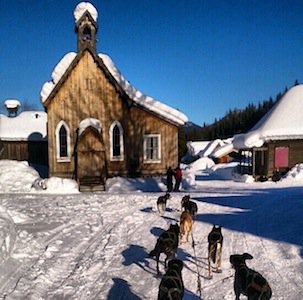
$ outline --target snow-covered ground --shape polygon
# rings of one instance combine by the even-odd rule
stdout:
[[[229,255],[237,253],[249,252],[255,257],[247,264],[262,273],[271,285],[274,299],[301,300],[303,293],[303,217],[303,193],[302,166],[295,167],[286,179],[277,183],[235,182],[232,178],[234,165],[216,165],[206,170],[199,170],[196,161],[194,170],[198,180],[191,173],[191,169],[184,171],[186,179],[182,186],[187,189],[173,194],[163,217],[156,212],[156,198],[166,190],[160,178],[138,179],[125,179],[117,178],[109,180],[106,193],[78,193],[74,181],[51,178],[41,181],[38,174],[24,162],[0,161],[0,299],[86,299],[156,299],[161,278],[156,275],[156,261],[147,257],[161,232],[167,229],[170,223],[179,221],[181,197],[188,193],[198,206],[198,214],[194,226],[195,252],[190,242],[179,246],[177,256],[184,261],[183,278],[185,286],[185,299],[200,299],[197,291],[198,273],[200,273],[202,299],[207,300],[235,299],[233,288],[234,272],[229,263]],[[222,224],[224,237],[222,273],[214,273],[211,280],[207,278],[207,236],[213,224]],[[163,273],[162,262],[160,268]]]

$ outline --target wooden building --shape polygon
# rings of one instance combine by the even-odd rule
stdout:
[[[49,175],[77,179],[82,187],[87,186],[101,188],[108,176],[144,176],[164,174],[168,166],[176,167],[178,163],[178,127],[187,121],[187,117],[181,112],[142,94],[126,81],[108,56],[96,53],[96,35],[98,30],[97,17],[97,10],[88,2],[78,4],[74,12],[76,23],[75,28],[78,48],[77,53],[72,52],[65,55],[55,68],[52,75],[52,81],[44,83],[41,93],[41,99],[47,112],[48,120],[47,124],[48,140]]]
[[[252,175],[258,180],[265,180],[278,173],[282,176],[297,164],[303,163],[303,120],[302,116],[303,102],[303,85],[299,85],[290,89],[275,105],[250,131],[245,134],[238,135],[234,137],[234,147],[238,149],[242,155],[242,159],[240,164],[239,169],[242,174],[248,174]]]
[[[29,165],[38,167],[38,165],[45,169],[48,163],[48,156],[46,130],[46,125],[47,117],[46,112],[32,111],[21,112],[19,115],[9,113],[10,116],[0,115],[0,159],[4,159],[24,161],[28,161]],[[42,175],[47,176],[47,173]]]

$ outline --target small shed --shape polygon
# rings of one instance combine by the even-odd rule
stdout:
[[[28,161],[30,165],[42,165],[46,167],[48,163],[47,150],[47,137],[46,133],[47,113],[40,111],[25,111],[17,115],[9,113],[9,117],[0,113],[0,159],[6,159],[23,161],[24,160]]]
[[[251,130],[244,134],[235,135],[233,142],[235,148],[239,150],[242,155],[242,159],[239,168],[240,172],[252,175],[258,180],[264,180],[272,177],[274,173],[284,174],[294,166],[299,163],[303,163],[303,116],[302,112],[303,108],[303,85],[297,85],[290,89],[273,107]]]

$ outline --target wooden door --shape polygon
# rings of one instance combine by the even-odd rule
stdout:
[[[102,142],[101,133],[93,127],[88,127],[80,134],[79,138],[77,150],[78,157],[77,158],[77,177],[80,181],[84,179],[90,180],[97,181],[98,179],[103,180],[106,174],[105,152],[104,143]]]

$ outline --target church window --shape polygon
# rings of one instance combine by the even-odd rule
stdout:
[[[110,137],[110,156],[111,160],[123,160],[124,153],[123,140],[123,129],[120,123],[121,122],[116,121],[114,122],[113,122],[110,128],[110,133],[109,131]]]
[[[57,160],[63,161],[70,160],[70,131],[67,125],[64,121],[60,121],[56,128],[56,144]]]

